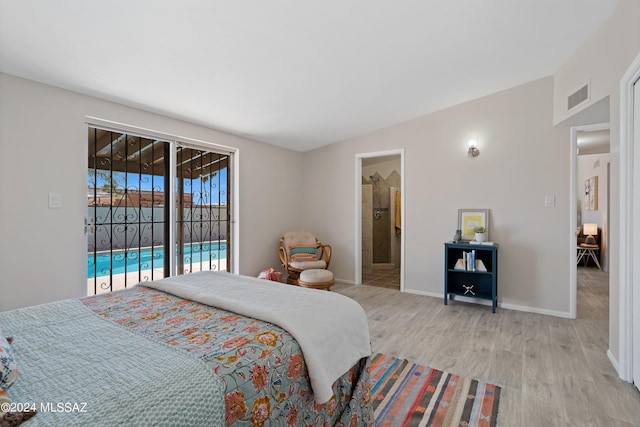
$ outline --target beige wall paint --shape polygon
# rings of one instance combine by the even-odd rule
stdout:
[[[302,154],[135,109],[0,73],[0,195],[2,202],[0,209],[0,269],[3,277],[0,283],[0,310],[83,296],[86,291],[86,238],[83,233],[86,199],[87,115],[166,133],[219,144],[239,149],[240,172],[239,181],[239,224],[240,251],[239,270],[241,274],[254,275],[267,266],[278,266],[277,241],[284,231],[298,227],[301,210],[298,202],[302,192]],[[48,192],[62,193],[62,209],[48,209]]]
[[[619,324],[620,273],[619,268],[619,238],[620,234],[619,223],[616,219],[620,218],[620,97],[619,89],[620,80],[640,51],[640,3],[636,0],[620,0],[612,17],[575,53],[559,69],[554,76],[554,123],[567,122],[590,106],[608,96],[610,105],[611,164],[610,197],[609,259],[610,272],[609,279],[610,286],[609,313],[609,347],[613,358],[618,360],[620,355]],[[590,100],[567,112],[566,97],[581,85],[586,79],[590,79],[592,91]]]
[[[566,247],[566,231],[568,226],[569,138],[568,126],[552,126],[553,79],[548,77],[304,154],[305,186],[325,180],[327,185],[305,198],[305,220],[335,246],[332,268],[337,278],[353,281],[355,273],[354,224],[355,187],[347,184],[354,181],[356,154],[404,148],[406,156],[405,183],[406,222],[405,227],[405,291],[442,296],[443,276],[443,242],[451,240],[457,226],[458,208],[491,208],[491,239],[500,243],[499,299],[502,305],[559,315],[569,315],[569,259]],[[466,141],[471,135],[479,138],[481,155],[475,159],[467,156]],[[544,195],[555,195],[556,208],[544,208]]]
[[[556,72],[554,76],[554,123],[559,123],[587,108],[605,97],[618,93],[620,79],[640,50],[640,3],[636,0],[619,0],[619,4],[610,19],[605,22],[600,29],[567,60]],[[591,98],[570,110],[567,109],[567,97],[585,84],[590,82],[591,88]],[[610,100],[612,107],[618,108],[619,98]]]

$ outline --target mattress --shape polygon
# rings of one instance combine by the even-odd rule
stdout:
[[[6,335],[13,335],[14,352],[20,369],[20,377],[9,391],[14,401],[33,402],[39,413],[25,425],[65,424],[70,425],[149,425],[159,418],[171,425],[225,425],[242,426],[265,425],[372,425],[373,419],[370,398],[369,355],[360,357],[330,384],[330,397],[321,400],[316,398],[304,351],[290,332],[273,322],[204,303],[140,284],[127,290],[0,313],[0,324]],[[51,376],[42,375],[41,358],[33,361],[29,348],[34,343],[46,348],[47,366],[67,365],[73,372],[55,371]],[[195,273],[178,281],[198,281],[215,288],[214,282],[230,278],[223,275],[199,276]],[[305,297],[295,287],[247,278],[248,282],[265,286],[278,286],[277,292],[292,290],[294,299]],[[84,412],[55,412],[51,410],[57,403],[85,403]],[[60,324],[78,332],[57,333]],[[71,379],[71,385],[59,386],[64,378]],[[328,306],[327,315],[335,318],[335,312]],[[76,380],[83,377],[89,379],[88,385]],[[105,412],[116,413],[118,417],[106,417]],[[232,282],[245,279],[234,275]],[[67,340],[71,349],[59,343]],[[319,294],[309,294],[313,302]],[[334,328],[333,323],[327,320],[327,327]],[[305,289],[306,292],[325,292]]]

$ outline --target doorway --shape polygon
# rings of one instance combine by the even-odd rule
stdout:
[[[610,132],[609,125],[603,124],[576,129],[577,160],[576,165],[576,239],[578,258],[575,266],[576,272],[576,318],[583,320],[587,319],[602,327],[594,328],[593,333],[595,339],[607,342],[609,333],[609,302],[611,298],[609,275],[609,249],[610,223],[616,221],[610,217]]]
[[[366,284],[404,291],[403,257],[404,235],[406,231],[404,227],[404,149],[384,152],[361,154],[356,156],[356,284]]]
[[[87,294],[91,295],[127,288],[140,282],[155,280],[172,275],[207,270],[229,271],[229,247],[230,223],[229,216],[230,174],[231,154],[187,145],[183,143],[89,126],[88,131],[87,215]]]
[[[577,220],[576,227],[579,243],[583,243],[589,237],[585,230],[593,234],[591,241],[598,246],[595,254],[601,271],[609,272],[609,257],[610,201],[610,132],[608,124],[591,126],[588,130],[578,129],[576,134],[577,142],[577,190],[578,195],[576,199],[577,207]],[[580,265],[586,266],[593,265],[587,261]]]
[[[609,294],[608,275],[600,273],[608,271],[609,259],[609,199],[610,125],[605,123],[571,127],[571,196],[572,204],[571,221],[572,227],[570,239],[570,246],[572,265],[571,270],[570,314],[571,318],[577,318],[578,281],[584,291],[584,284],[592,284]],[[577,279],[580,271],[580,280]]]

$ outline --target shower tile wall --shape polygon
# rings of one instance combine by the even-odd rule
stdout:
[[[362,193],[362,267],[365,272],[369,272],[372,270],[373,254],[373,236],[372,232],[373,224],[373,219],[372,188],[372,184],[366,184],[363,178]]]

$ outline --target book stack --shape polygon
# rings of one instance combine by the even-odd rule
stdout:
[[[465,265],[465,270],[470,271],[475,271],[476,269],[476,254],[475,250],[470,250],[472,251],[467,251],[463,252],[463,258]]]
[[[476,259],[476,250],[462,252],[463,258],[458,259],[456,264],[454,267],[455,270],[474,271],[487,271],[487,270],[482,260]]]

